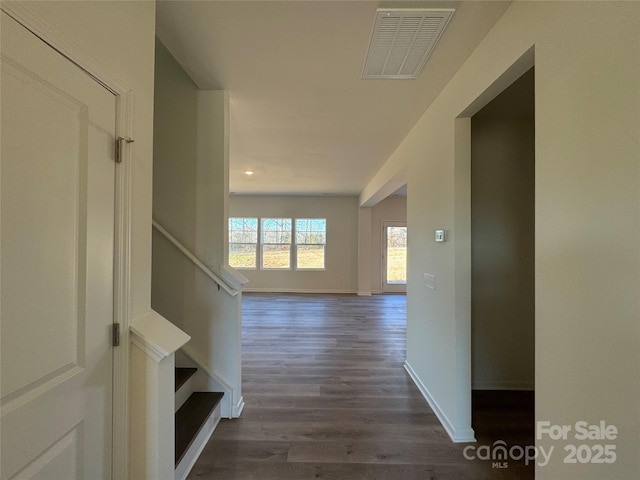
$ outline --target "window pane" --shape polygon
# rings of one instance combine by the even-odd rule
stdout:
[[[387,227],[387,284],[406,284],[406,270],[407,248],[407,227]]]
[[[297,246],[296,251],[296,269],[325,269],[325,263],[326,225],[326,219],[296,219],[296,242]]]
[[[262,245],[262,268],[267,269],[290,269],[290,245]]]
[[[262,221],[262,243],[287,244],[291,244],[291,231],[292,223],[291,219],[279,218],[264,218]]]
[[[236,268],[256,268],[256,244],[237,244],[229,244],[229,266]]]
[[[303,244],[322,245],[326,244],[326,219],[296,219],[296,244]]]
[[[231,239],[231,235],[244,235],[246,238],[248,243],[255,241],[257,242],[257,233],[258,227],[257,218],[231,217],[229,220],[229,227],[230,241]]]
[[[235,268],[256,268],[257,262],[258,219],[249,217],[229,217],[229,265]]]
[[[229,219],[229,239],[230,243],[257,243],[257,234],[258,228],[257,218],[249,218],[233,217]]]
[[[229,243],[257,243],[257,231],[255,232],[231,231],[230,229],[229,234]]]
[[[325,269],[325,245],[297,245],[297,269]]]

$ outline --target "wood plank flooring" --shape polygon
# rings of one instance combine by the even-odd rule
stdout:
[[[243,391],[246,407],[239,419],[221,421],[190,475],[190,479],[250,480],[360,479],[395,480],[436,480],[533,479],[533,469],[510,464],[508,469],[492,469],[490,461],[467,461],[462,454],[465,445],[453,444],[404,369],[406,324],[406,297],[398,295],[365,297],[329,295],[287,295],[245,294],[243,302]],[[484,442],[499,432],[499,413],[488,407],[489,417],[475,411],[474,420],[485,426]],[[520,428],[518,422],[527,416],[517,415],[510,419],[510,430],[519,438],[529,427]],[[484,397],[480,403],[491,406],[490,398]],[[499,436],[512,445],[510,436]]]

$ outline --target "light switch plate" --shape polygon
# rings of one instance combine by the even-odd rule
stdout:
[[[435,290],[435,275],[424,273],[424,278],[425,286],[430,289]]]
[[[442,242],[446,241],[446,230],[436,230],[435,233],[435,241],[438,242]]]

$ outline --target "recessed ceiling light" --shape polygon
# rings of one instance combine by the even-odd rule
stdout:
[[[247,169],[246,171],[245,169],[243,173],[248,176],[254,175],[255,172],[253,170]]]

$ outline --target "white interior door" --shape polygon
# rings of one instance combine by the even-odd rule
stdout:
[[[407,274],[407,228],[405,223],[401,222],[383,222],[383,257],[382,262],[383,280],[382,291],[389,293],[395,292],[400,293],[406,292]]]
[[[1,129],[1,385],[1,479],[98,479],[111,478],[112,420],[112,366],[111,325],[113,321],[114,199],[114,147],[116,98],[81,70],[3,13],[2,18]]]

